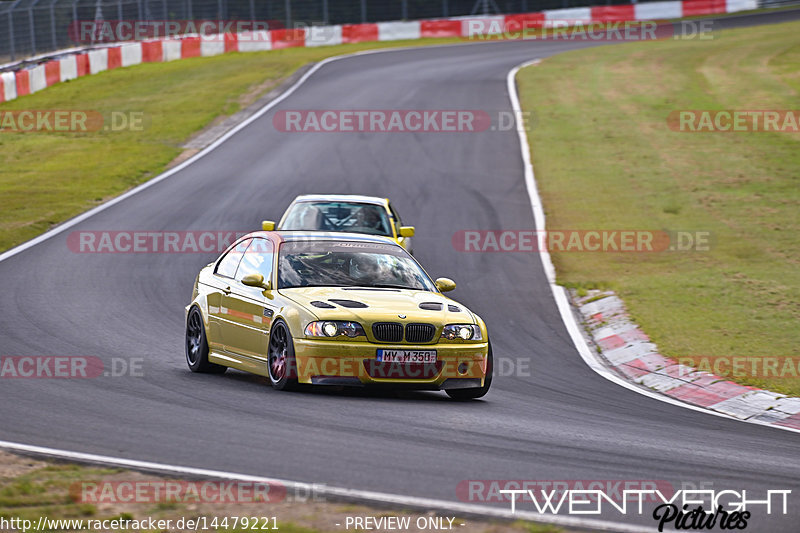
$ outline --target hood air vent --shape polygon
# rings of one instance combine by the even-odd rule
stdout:
[[[351,300],[341,299],[329,299],[328,301],[339,305],[346,308],[367,308],[368,306],[364,303]]]

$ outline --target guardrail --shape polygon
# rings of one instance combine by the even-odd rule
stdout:
[[[82,42],[82,35],[76,30],[81,23],[105,22],[152,23],[199,21],[245,21],[266,23],[269,30],[318,25],[336,25],[405,20],[416,20],[481,15],[498,15],[571,8],[583,8],[595,5],[620,6],[637,4],[638,0],[161,0],[0,0],[0,65],[50,52],[93,43]],[[765,5],[782,4],[799,0],[756,0]],[[639,0],[638,4],[658,4],[658,0]],[[97,35],[102,43],[105,36]],[[723,4],[725,0],[713,0]]]
[[[314,26],[273,29],[258,27],[252,24],[231,28],[239,31],[219,31],[222,27],[212,25],[213,33],[179,33],[187,27],[174,26],[178,34],[135,41],[107,43],[96,41],[89,46],[62,50],[5,65],[0,76],[0,102],[12,100],[41,90],[54,84],[107,70],[149,62],[163,62],[192,57],[217,55],[230,52],[262,51],[281,48],[322,46],[369,41],[383,41],[440,37],[474,38],[483,35],[501,34],[512,28],[583,24],[600,22],[669,20],[690,16],[742,11],[757,8],[757,0],[676,0],[623,5],[614,5],[548,10],[508,15],[486,15],[420,20]],[[113,35],[120,24],[101,24]],[[98,23],[93,20],[89,28],[95,28]]]

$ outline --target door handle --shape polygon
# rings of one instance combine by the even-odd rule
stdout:
[[[231,287],[229,286],[225,287],[227,288],[222,289],[222,291],[225,295],[229,295],[231,292]]]

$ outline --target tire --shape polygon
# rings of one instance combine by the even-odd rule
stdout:
[[[211,363],[208,359],[209,350],[205,331],[203,318],[200,310],[196,307],[192,307],[187,318],[185,347],[187,364],[192,372],[200,373],[223,374],[227,369],[227,367]]]
[[[270,331],[270,338],[268,348],[268,373],[270,381],[274,389],[285,391],[295,390],[298,386],[294,347],[292,336],[286,323],[279,319],[274,322]]]
[[[461,401],[476,399],[483,397],[489,390],[491,386],[493,374],[493,358],[491,342],[489,341],[487,361],[487,371],[483,386],[475,388],[453,389],[445,390],[446,393],[451,399]]]

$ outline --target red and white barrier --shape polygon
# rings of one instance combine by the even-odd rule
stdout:
[[[132,44],[127,44],[120,47],[121,55],[121,66],[126,67],[143,63],[142,62],[142,43],[130,43]]]
[[[77,56],[72,55],[58,60],[60,67],[60,81],[62,82],[74,79],[78,77],[77,62]]]
[[[16,78],[14,72],[6,72],[1,74],[0,75],[0,83],[2,83],[2,92],[0,95],[4,101],[8,101],[13,100],[17,97],[16,90]]]
[[[216,34],[214,35],[208,35],[200,37],[200,56],[207,57],[225,54],[225,36],[220,34]]]
[[[339,25],[334,26],[315,26],[309,27],[306,34],[305,45],[307,47],[328,46],[342,44],[343,42],[343,27]]]
[[[269,31],[263,30],[259,31],[245,32],[238,34],[237,47],[237,51],[242,52],[246,52],[267,51],[272,49],[270,35]]]
[[[162,61],[165,62],[181,59],[182,47],[181,40],[176,40],[171,39],[162,41],[162,53],[163,51]]]
[[[741,11],[757,9],[758,7],[758,0],[726,0],[726,12],[731,13]]]
[[[343,25],[342,27],[343,43],[353,43],[374,41],[378,41],[378,28],[377,24],[352,24],[348,25]]]
[[[567,25],[580,24],[586,24],[591,22],[591,8],[567,8],[569,9],[547,10],[544,11],[546,24],[546,28],[556,26],[562,27]]]
[[[691,16],[734,12],[757,9],[757,0],[679,0],[619,5],[560,9],[509,15],[466,17],[413,21],[403,21],[311,27],[307,28],[205,35],[188,35],[178,38],[130,42],[83,52],[75,52],[24,70],[0,73],[0,101],[8,101],[43,89],[54,84],[116,68],[152,62],[164,62],[193,57],[209,57],[231,52],[253,52],[292,47],[312,47],[375,41],[411,40],[423,38],[455,37],[470,38],[507,34],[512,36],[528,28],[543,27],[559,27],[596,22],[616,22],[640,20],[668,20]]]
[[[635,4],[634,9],[636,20],[666,20],[680,18],[682,15],[682,3],[673,1],[666,1],[662,2],[640,3]]]
[[[47,84],[45,73],[45,65],[38,65],[29,71],[30,94],[31,93],[37,92],[46,88]]]
[[[485,17],[470,17],[461,19],[462,26],[461,31],[461,36],[468,38],[472,38],[478,36],[499,35],[504,32],[504,28],[505,16],[487,16]]]
[[[104,71],[108,69],[108,48],[102,48],[104,49],[92,50],[88,52],[89,62],[90,74],[95,74]]]
[[[419,21],[413,21],[411,22],[386,22],[378,23],[378,40],[383,41],[421,39],[421,26]]]

